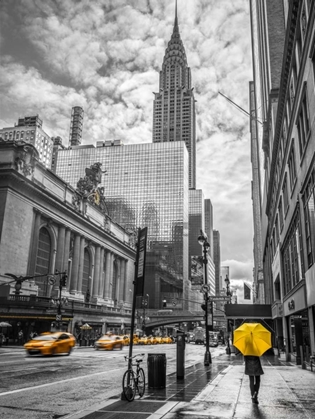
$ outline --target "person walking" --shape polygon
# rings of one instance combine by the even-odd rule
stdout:
[[[254,403],[259,405],[258,396],[260,385],[260,376],[264,374],[264,372],[261,365],[260,358],[257,356],[244,356],[245,364],[245,375],[249,375],[250,386],[250,390],[253,404]]]

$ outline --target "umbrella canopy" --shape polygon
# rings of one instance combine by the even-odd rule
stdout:
[[[259,323],[244,323],[238,328],[234,331],[234,335],[233,344],[244,356],[257,356],[259,357],[267,351],[271,346],[271,333],[264,326]]]
[[[8,327],[12,327],[12,325],[7,322],[0,322],[0,326],[1,328]]]
[[[86,323],[80,327],[80,329],[87,330],[92,329],[91,325],[90,327],[89,324]]]

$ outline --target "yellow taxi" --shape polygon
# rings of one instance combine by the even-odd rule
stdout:
[[[154,338],[156,338],[156,344],[163,344],[163,337],[158,336]]]
[[[166,336],[164,337],[163,338],[163,343],[168,344],[174,343],[173,342],[173,341],[171,337],[167,336]]]
[[[39,354],[44,355],[50,355],[63,354],[70,355],[71,352],[76,343],[75,337],[71,334],[67,332],[47,332],[35,337],[23,345],[28,355],[37,355]]]
[[[136,345],[139,343],[139,336],[136,334],[134,334],[133,339],[133,344]]]
[[[130,343],[130,336],[126,335],[122,336],[121,337],[123,341],[125,346],[129,345]]]
[[[141,345],[146,345],[150,344],[150,342],[149,337],[145,336],[144,336],[140,338],[139,337],[138,344]]]
[[[154,336],[150,335],[149,337],[148,335],[148,344],[153,345],[151,344],[156,344],[156,340]]]
[[[94,346],[96,350],[111,350],[118,349],[122,350],[122,349],[124,345],[124,341],[122,337],[116,335],[110,334],[105,334],[96,341]]]

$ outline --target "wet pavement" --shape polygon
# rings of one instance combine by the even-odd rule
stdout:
[[[271,419],[279,418],[284,419],[315,418],[315,372],[311,372],[275,356],[265,356],[261,358],[262,363],[265,374],[261,377],[261,385],[259,395],[259,404],[252,404],[249,388],[249,378],[244,373],[244,361],[241,355],[223,355],[212,360],[212,365],[205,367],[200,362],[185,369],[185,379],[177,380],[176,372],[166,376],[166,389],[147,389],[145,395],[140,400],[137,396],[134,402],[122,401],[119,396],[103,403],[67,417],[65,418],[110,419],[186,419],[204,419],[208,418],[237,419],[251,418],[258,419],[264,418]]]

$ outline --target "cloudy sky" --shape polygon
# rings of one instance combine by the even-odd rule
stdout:
[[[175,0],[1,0],[1,46],[0,91],[1,99],[0,127],[13,126],[19,117],[37,114],[43,119],[43,128],[50,136],[62,136],[64,145],[68,145],[71,109],[75,105],[83,106],[85,112],[83,136],[83,143],[87,144],[106,139],[119,138],[126,144],[152,142],[153,93],[158,91],[159,74],[166,46],[171,36],[174,20]],[[253,254],[253,229],[252,224],[250,147],[248,118],[219,94],[219,90],[248,111],[248,84],[252,77],[249,6],[247,0],[178,0],[178,17],[180,33],[191,69],[197,109],[197,187],[203,189],[205,197],[211,199],[214,209],[214,228],[220,231],[222,265],[230,265],[231,280],[252,280]]]

